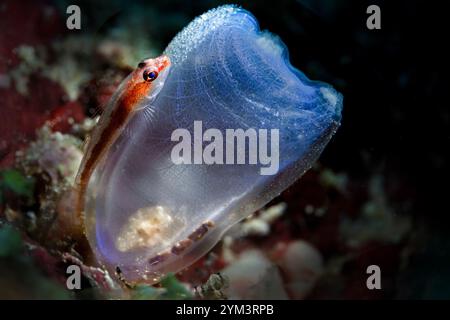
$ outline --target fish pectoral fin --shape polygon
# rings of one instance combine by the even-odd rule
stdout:
[[[145,106],[136,107],[135,112],[137,112],[148,109],[152,109],[153,106],[151,105],[143,105]]]

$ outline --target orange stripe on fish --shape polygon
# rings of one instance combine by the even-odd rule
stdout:
[[[166,71],[170,65],[170,61],[168,57],[164,55],[154,59],[146,59],[139,63],[137,68],[124,80],[110,100],[104,112],[101,116],[98,123],[90,136],[87,144],[86,151],[77,174],[76,180],[77,196],[75,209],[78,217],[84,222],[84,210],[86,190],[90,179],[94,171],[97,166],[107,153],[110,148],[117,139],[135,111],[141,108],[146,99],[152,97],[152,93],[157,86],[155,81],[160,73]]]

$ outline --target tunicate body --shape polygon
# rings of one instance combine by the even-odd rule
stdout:
[[[96,169],[89,183],[85,209],[87,236],[98,259],[108,269],[126,281],[154,283],[169,272],[176,272],[191,264],[214,246],[227,229],[270,201],[300,177],[314,162],[339,126],[342,107],[342,96],[329,85],[309,80],[305,75],[290,64],[287,49],[278,37],[260,30],[255,17],[247,11],[234,6],[222,6],[198,17],[176,36],[163,53],[170,58],[171,67],[159,94],[137,111]],[[227,139],[227,129],[242,130],[255,138],[253,148],[249,137],[243,148]],[[190,154],[174,152],[180,144],[182,135],[173,133],[187,132],[190,136]],[[215,152],[205,155],[214,140],[217,144]],[[272,163],[263,163],[271,155]],[[217,162],[211,164],[211,155]],[[278,151],[278,165],[275,158]]]

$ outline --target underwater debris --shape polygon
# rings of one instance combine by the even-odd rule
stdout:
[[[21,62],[8,73],[4,77],[3,83],[8,83],[12,81],[17,91],[23,95],[27,95],[29,91],[30,76],[34,74],[38,74],[59,84],[64,90],[69,101],[74,101],[78,99],[82,90],[91,80],[93,75],[92,71],[99,68],[96,64],[96,60],[91,57],[100,44],[93,38],[86,36],[70,36],[54,42],[49,46],[35,45],[37,46],[21,45],[14,50]],[[50,55],[53,59],[48,59]]]
[[[27,95],[28,93],[29,78],[31,74],[44,69],[45,65],[46,53],[45,47],[39,46],[34,47],[27,45],[21,45],[15,49],[16,54],[21,61],[21,63],[9,72],[9,75],[13,81],[14,84],[17,91],[18,92],[23,95]]]
[[[34,178],[39,189],[36,195],[39,203],[38,212],[22,218],[25,220],[34,219],[33,227],[27,229],[39,240],[59,245],[72,236],[77,237],[82,231],[79,223],[69,217],[73,215],[69,204],[64,205],[65,201],[70,201],[71,191],[76,173],[82,158],[81,147],[82,141],[71,135],[51,131],[47,125],[38,130],[37,139],[26,148],[16,153],[16,167],[26,175]]]
[[[118,40],[112,37],[108,37],[99,43],[96,49],[96,53],[105,61],[109,62],[113,66],[126,70],[131,68],[143,57],[157,56],[156,52],[150,44],[148,39],[136,41],[138,45],[134,46],[127,41]],[[131,37],[136,40],[135,36]],[[126,29],[124,32],[127,33]]]
[[[186,284],[178,280],[173,274],[169,273],[161,281],[158,287],[151,286],[146,284],[138,284],[130,288],[128,293],[130,298],[134,300],[181,300],[190,299],[194,298],[191,288]]]
[[[333,188],[337,190],[342,193],[345,193],[347,189],[348,180],[348,176],[346,174],[342,173],[336,173],[331,170],[332,169],[326,168],[321,171],[319,178],[319,182],[320,181],[322,185],[328,188]]]
[[[229,281],[226,277],[219,273],[211,274],[206,283],[200,286],[195,288],[195,291],[200,298],[205,299],[219,299],[223,300],[228,298],[227,297],[223,290],[229,287]]]
[[[223,239],[222,254],[222,259],[226,262],[227,266],[218,270],[221,275],[229,277],[228,273],[230,268],[232,269],[232,276],[239,277],[240,274],[243,278],[230,279],[230,290],[244,290],[236,297],[241,299],[244,294],[251,294],[253,288],[246,282],[249,277],[254,280],[248,280],[255,286],[263,290],[260,286],[265,284],[266,279],[262,276],[261,284],[257,284],[253,277],[261,272],[270,265],[272,269],[274,267],[281,277],[278,285],[283,289],[269,296],[274,299],[284,299],[287,297],[291,299],[305,299],[311,294],[317,283],[321,278],[325,271],[325,264],[321,253],[311,244],[304,240],[297,240],[295,239],[282,241],[278,240],[272,245],[268,247],[258,248],[253,242],[247,242],[243,249],[239,249],[239,243],[232,244],[232,236],[227,236]],[[253,275],[247,274],[253,271]],[[275,235],[270,236],[276,239]],[[228,295],[228,291],[223,292]]]
[[[340,231],[342,236],[350,247],[359,247],[372,240],[378,241],[384,243],[389,243],[396,244],[403,240],[409,233],[412,227],[411,217],[396,214],[394,208],[392,208],[388,200],[383,183],[383,177],[379,175],[375,175],[370,179],[369,186],[369,193],[370,199],[363,207],[359,216],[355,219],[344,218],[340,225]]]
[[[242,252],[234,262],[221,271],[221,275],[229,280],[229,286],[223,290],[226,296],[230,299],[288,299],[288,295],[284,288],[283,281],[276,265],[271,262],[261,251],[255,249]]]
[[[74,123],[72,126],[71,133],[78,138],[84,140],[93,129],[98,122],[99,117],[98,116],[94,118],[85,118],[83,122],[78,123]]]
[[[90,77],[90,67],[88,64],[88,53],[93,50],[88,47],[94,45],[86,42],[91,40],[84,39],[79,37],[70,37],[60,42],[55,42],[51,49],[43,46],[34,46],[22,45],[15,49],[16,53],[21,62],[13,69],[9,73],[17,91],[23,95],[27,95],[29,91],[28,88],[31,75],[37,73],[61,85],[64,89],[70,101],[77,100],[81,87],[89,81]],[[49,51],[58,58],[50,63],[48,57],[50,55]],[[84,60],[77,57],[81,54],[85,54]],[[66,76],[70,73],[70,77]]]
[[[162,295],[161,299],[173,299],[171,300],[180,299],[189,299],[193,298],[193,294],[191,289],[189,288],[187,284],[182,283],[176,278],[174,274],[169,273],[162,279],[160,283],[161,287],[165,288],[166,292]]]
[[[258,215],[253,215],[248,218],[241,223],[236,226],[240,229],[240,234],[239,236],[243,237],[255,235],[260,236],[264,236],[269,234],[271,230],[270,225],[285,212],[287,205],[283,202],[261,210]]]
[[[69,36],[53,43],[51,47],[52,52],[56,59],[50,63],[44,68],[41,71],[43,75],[61,85],[64,89],[70,101],[74,101],[79,97],[82,87],[88,83],[91,78],[92,62],[92,56],[96,43],[92,37]]]
[[[107,271],[103,269],[98,267],[88,266],[83,263],[80,259],[69,253],[66,252],[62,254],[62,261],[70,263],[79,266],[83,275],[88,279],[92,286],[101,289],[101,294],[120,295],[124,294],[119,290],[119,285],[111,278]]]
[[[73,185],[76,173],[82,158],[82,154],[80,150],[82,141],[70,135],[57,132],[52,132],[47,125],[38,130],[36,140],[31,142],[27,149],[16,152],[16,163],[18,168],[22,169],[25,174],[31,176],[40,176],[44,175],[48,176],[54,190],[59,191]]]
[[[310,244],[308,242],[301,240],[296,240],[284,246],[283,249],[277,247],[279,257],[276,260],[284,275],[284,285],[291,299],[303,299],[308,296],[324,272],[324,265],[323,258],[320,252]]]
[[[162,288],[158,288],[148,285],[142,284],[140,285],[136,285],[131,291],[130,298],[133,300],[154,300],[161,299],[165,292],[166,294],[166,289]]]

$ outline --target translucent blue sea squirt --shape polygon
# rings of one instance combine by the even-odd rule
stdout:
[[[95,131],[87,150],[94,150],[103,135],[110,141],[94,159],[84,159],[94,163],[91,172],[85,173],[87,190],[80,196],[88,239],[99,261],[114,274],[118,270],[125,281],[154,283],[169,272],[176,272],[188,266],[213,247],[229,227],[263,206],[300,177],[313,163],[339,126],[343,98],[330,85],[312,81],[290,64],[286,47],[279,38],[265,31],[260,31],[255,17],[248,12],[235,6],[223,6],[199,16],[175,37],[160,58],[144,60],[122,84],[110,102],[110,112],[105,115],[114,118],[114,111],[123,106],[123,97],[128,97],[130,89],[142,82],[153,82],[144,91],[132,91],[142,95],[132,101],[132,108],[111,136],[105,135],[105,126]],[[227,130],[244,133],[244,144],[240,144],[237,139],[227,139]],[[184,133],[186,149],[178,149]],[[208,161],[205,152],[214,156],[215,162]],[[272,163],[262,161],[271,159]]]

